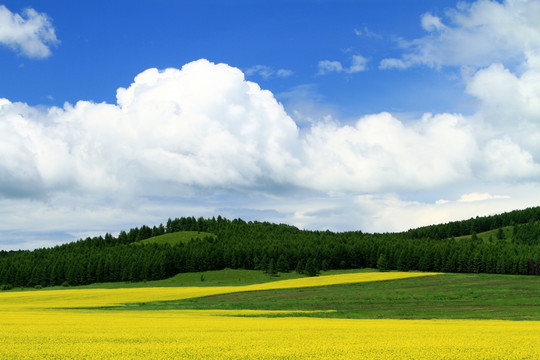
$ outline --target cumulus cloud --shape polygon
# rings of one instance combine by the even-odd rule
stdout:
[[[415,121],[404,122],[389,113],[372,114],[359,118],[354,124],[344,125],[332,120],[314,123],[301,131],[270,92],[245,79],[242,71],[227,65],[201,60],[184,65],[181,69],[147,70],[137,75],[130,86],[117,90],[117,104],[84,102],[46,109],[0,100],[0,129],[5,136],[0,141],[0,195],[6,198],[45,198],[51,194],[72,192],[131,196],[190,195],[207,191],[261,191],[267,194],[277,194],[286,187],[325,193],[411,191],[436,188],[473,179],[512,181],[530,180],[539,174],[539,165],[532,151],[511,136],[481,133],[471,120],[458,114],[427,114]]]
[[[323,75],[331,72],[335,72],[339,73],[344,72],[350,74],[360,72],[366,70],[367,60],[366,58],[360,55],[353,55],[351,59],[351,64],[349,67],[345,67],[338,61],[333,61],[327,60],[319,61],[318,66],[318,75]]]
[[[540,24],[537,19],[540,18],[540,3],[536,1],[518,1],[508,0],[501,3],[496,1],[486,0],[480,0],[472,3],[460,3],[457,8],[448,10],[445,15],[444,21],[439,17],[429,14],[424,14],[421,19],[422,27],[429,32],[426,36],[404,43],[406,53],[400,58],[391,58],[382,60],[380,68],[404,68],[416,65],[425,65],[435,68],[439,68],[443,66],[474,66],[478,67],[487,66],[494,62],[506,62],[521,63],[530,52],[538,53],[540,49]]]
[[[374,192],[435,187],[471,176],[473,160],[480,154],[474,137],[461,116],[447,114],[434,116],[427,114],[420,120],[408,126],[388,113],[364,116],[353,126],[341,126],[335,123],[318,124],[314,126],[303,141],[307,165],[298,173],[300,178],[311,179],[308,186],[323,191],[349,191]]]
[[[521,67],[522,70],[520,74],[511,71],[502,64],[494,64],[479,70],[466,79],[466,92],[478,99],[478,109],[476,117],[483,120],[483,131],[489,131],[491,136],[486,147],[486,153],[488,160],[493,156],[499,160],[492,161],[488,168],[497,173],[505,172],[509,173],[513,172],[519,176],[537,176],[540,157],[540,65],[536,60],[537,56],[529,55],[526,63]],[[513,159],[508,162],[500,159]],[[493,138],[496,133],[498,138]],[[505,157],[503,153],[510,155]]]
[[[235,68],[202,60],[185,65],[182,69],[148,70],[138,75],[130,86],[117,91],[117,105],[81,101],[76,104],[42,111],[20,103],[13,104],[4,100],[0,108],[0,124],[3,134],[10,134],[0,141],[3,150],[0,171],[10,176],[3,176],[0,181],[0,194],[10,198],[26,191],[55,192],[72,188],[88,191],[138,191],[138,187],[145,187],[146,194],[156,194],[169,185],[181,192],[183,187],[249,188],[283,182],[283,176],[296,167],[297,127],[271,93],[244,79],[244,74]],[[156,181],[164,186],[148,187],[144,185],[156,185]]]
[[[498,63],[475,72],[467,80],[467,91],[479,100],[479,113],[469,117],[458,114],[426,114],[418,119],[405,121],[387,112],[362,116],[347,124],[328,118],[324,121],[312,121],[300,130],[272,93],[245,79],[243,71],[225,64],[215,64],[203,59],[185,65],[180,69],[149,69],[137,75],[129,86],[118,89],[116,105],[83,101],[58,107],[34,107],[0,98],[0,213],[6,220],[0,228],[4,234],[14,231],[24,217],[49,232],[66,228],[65,219],[81,216],[68,227],[73,235],[86,221],[97,232],[101,223],[117,231],[122,218],[130,217],[129,226],[136,226],[156,219],[156,223],[171,216],[216,216],[215,209],[223,209],[222,198],[232,210],[269,215],[265,220],[285,221],[306,228],[345,230],[388,231],[513,209],[534,203],[540,194],[538,185],[540,141],[537,70],[533,57],[529,57],[530,64],[519,76]],[[438,193],[436,200],[403,201],[400,194]],[[453,186],[464,190],[453,196],[442,196]],[[435,201],[443,197],[458,200]]]
[[[510,178],[532,178],[539,175],[540,145],[540,53],[540,24],[537,20],[540,16],[540,1],[507,1],[501,2],[482,0],[468,4],[462,3],[455,9],[448,10],[444,19],[428,13],[421,17],[422,27],[430,33],[426,36],[408,43],[408,51],[400,58],[383,59],[378,66],[383,69],[394,68],[405,69],[413,65],[426,65],[438,68],[445,66],[462,66],[466,92],[477,100],[477,112],[471,120],[475,127],[474,135],[482,153],[481,160],[473,168],[478,177],[495,179]]]
[[[55,30],[48,16],[43,13],[39,13],[35,10],[31,8],[25,9],[22,14],[13,13],[3,5],[0,5],[0,43],[27,57],[36,58],[44,58],[51,55],[50,46],[56,46],[59,42],[55,34]]]

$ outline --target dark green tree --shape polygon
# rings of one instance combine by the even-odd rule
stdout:
[[[286,257],[282,254],[281,254],[278,259],[276,265],[276,270],[279,272],[286,273],[284,272],[289,272],[289,263]]]
[[[267,274],[271,276],[275,276],[277,275],[275,262],[274,259],[275,258],[271,258],[268,264],[266,271]]]
[[[303,274],[305,269],[305,262],[303,258],[297,262],[297,267],[296,265],[295,271],[299,274]]]
[[[318,265],[317,267],[317,263],[316,259],[312,258],[308,258],[304,271],[304,273],[308,276],[312,276],[310,277],[316,276],[320,273]]]
[[[377,268],[380,272],[384,272],[389,270],[389,266],[388,261],[385,255],[383,254],[381,254],[377,262]]]

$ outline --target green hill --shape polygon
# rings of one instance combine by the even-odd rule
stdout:
[[[254,221],[230,220],[219,217],[208,219],[190,217],[171,220],[164,226],[133,228],[129,232],[121,231],[117,237],[107,234],[50,248],[31,251],[0,251],[0,288],[66,285],[71,286],[110,282],[134,282],[166,279],[180,273],[212,271],[226,268],[264,271],[270,274],[293,272],[316,275],[318,271],[332,270],[374,268],[382,270],[533,275],[540,275],[540,207],[489,216],[429,226],[398,233],[371,234],[360,231],[342,232],[301,230],[291,225]]]

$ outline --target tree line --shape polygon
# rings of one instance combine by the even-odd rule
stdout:
[[[371,234],[359,231],[339,233],[301,230],[293,226],[263,222],[246,222],[240,219],[230,220],[221,217],[208,219],[189,217],[169,219],[165,225],[140,227],[121,232],[116,236],[107,234],[53,247],[26,251],[0,251],[0,288],[64,285],[66,286],[119,281],[131,282],[163,279],[182,272],[217,270],[227,268],[257,269],[272,274],[291,271],[315,275],[321,270],[356,268],[377,268],[384,270],[453,272],[540,275],[540,207],[503,214],[420,228],[398,233]],[[208,232],[217,236],[197,237],[186,243],[168,244],[133,244],[151,237],[180,231]],[[501,230],[486,240],[475,235],[486,229]],[[441,234],[472,235],[466,238],[458,238]],[[503,232],[501,226],[511,226],[511,231]]]

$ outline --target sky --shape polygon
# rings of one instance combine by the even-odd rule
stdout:
[[[311,230],[391,232],[540,205],[540,0],[475,1],[419,0],[342,0],[116,1],[69,1],[19,0],[0,2],[0,250],[34,249],[146,225],[153,226],[181,216],[238,218],[288,224]]]

